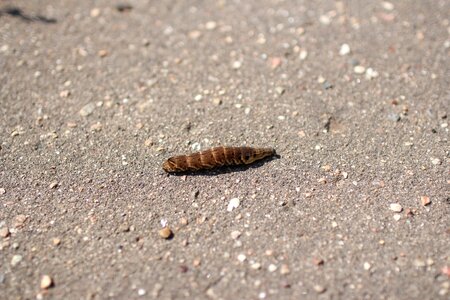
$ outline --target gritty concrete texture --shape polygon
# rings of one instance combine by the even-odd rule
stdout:
[[[2,0],[0,10],[0,299],[445,299],[450,295],[450,220],[448,135],[450,30],[450,1],[296,1],[264,0],[172,1],[16,1]],[[195,175],[167,176],[160,166],[167,157],[220,145],[274,147],[281,157],[246,168],[231,168]],[[166,226],[173,233],[166,240],[159,231]]]

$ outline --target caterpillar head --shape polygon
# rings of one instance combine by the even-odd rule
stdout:
[[[175,172],[177,169],[176,163],[174,162],[172,158],[168,158],[163,164],[163,167],[164,171],[169,172]]]
[[[250,164],[256,161],[275,154],[275,150],[271,148],[258,148],[256,149],[251,149],[244,151],[241,158],[245,165],[246,164]]]

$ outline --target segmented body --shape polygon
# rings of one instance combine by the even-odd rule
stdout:
[[[179,172],[203,170],[224,166],[247,164],[253,163],[253,162],[275,154],[275,150],[271,148],[232,147],[225,147],[221,146],[203,151],[186,155],[172,157],[166,160],[163,165],[163,169],[167,172]]]

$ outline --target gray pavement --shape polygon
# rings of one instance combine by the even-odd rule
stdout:
[[[0,299],[448,299],[450,292],[450,224],[448,118],[450,98],[450,3],[446,1],[283,1],[279,0],[159,1],[0,1]],[[230,168],[184,176],[168,176],[160,167],[166,158],[220,145],[274,147],[281,157],[246,168]],[[173,234],[171,240],[160,237],[162,226],[168,226]]]

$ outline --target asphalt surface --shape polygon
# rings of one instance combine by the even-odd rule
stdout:
[[[448,116],[450,97],[450,2],[446,1],[237,1],[0,1],[0,299],[445,299],[450,295],[450,226]],[[165,158],[219,145],[273,147],[281,157],[246,168],[231,168],[183,176],[169,176],[160,168]],[[171,239],[162,239],[160,230],[165,224],[173,233]]]

